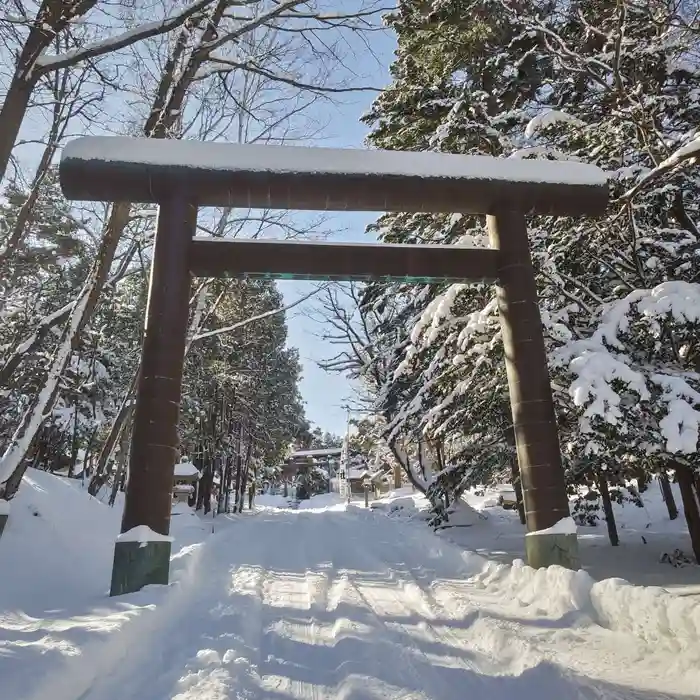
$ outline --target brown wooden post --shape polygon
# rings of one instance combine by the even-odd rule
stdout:
[[[197,208],[178,191],[173,191],[169,198],[160,202],[152,263],[141,360],[141,370],[137,390],[126,496],[120,536],[116,544],[111,589],[111,596],[136,591],[149,584],[167,584],[169,575],[170,541],[168,537],[171,513],[173,477],[178,448],[178,423],[190,292],[189,249],[196,230]]]
[[[520,212],[504,211],[488,217],[488,227],[492,247],[499,249],[499,280],[497,294],[517,453],[520,472],[528,533],[526,544],[528,564],[535,567],[557,564],[571,568],[579,568],[576,533],[556,532],[538,533],[549,528],[570,515],[548,369],[533,267],[529,247],[525,216]]]

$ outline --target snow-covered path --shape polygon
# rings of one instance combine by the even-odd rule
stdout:
[[[598,627],[582,617],[554,618],[542,610],[525,609],[468,580],[471,574],[459,549],[435,537],[427,528],[398,522],[378,513],[340,507],[316,511],[264,510],[255,516],[243,517],[207,539],[193,574],[180,582],[159,608],[122,630],[122,656],[115,661],[114,645],[75,663],[92,665],[98,676],[79,700],[189,700],[327,698],[379,698],[449,700],[524,700],[569,699],[646,700],[693,698],[698,689],[676,684],[670,695],[668,655],[656,655],[634,638]],[[51,697],[57,700],[75,700],[73,671],[68,667],[63,678],[51,678]]]

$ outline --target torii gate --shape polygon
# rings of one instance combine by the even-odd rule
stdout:
[[[514,428],[527,525],[526,548],[528,563],[535,568],[555,564],[578,568],[577,535],[553,527],[569,513],[534,275],[524,215],[597,216],[604,213],[609,198],[604,172],[593,166],[574,162],[532,161],[446,154],[250,145],[112,137],[83,137],[67,144],[60,162],[60,183],[67,199],[158,204],[159,210],[151,273],[122,530],[115,547],[111,595],[117,595],[168,582],[171,544],[168,538],[191,276],[223,276],[339,280],[398,280],[410,282],[491,282],[496,284]],[[202,206],[273,208],[280,209],[469,213],[487,215],[491,248],[427,245],[394,245],[213,239],[196,237],[197,209]]]

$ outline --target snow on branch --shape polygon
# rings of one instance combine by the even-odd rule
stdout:
[[[283,313],[297,306],[318,293],[326,287],[322,286],[303,296],[286,306],[273,309],[263,313],[253,316],[229,326],[204,332],[197,334],[192,337],[192,342],[216,336],[233,331],[257,321],[261,320],[280,313]]]
[[[641,401],[650,402],[661,392],[656,405],[663,413],[659,421],[659,429],[670,453],[694,453],[697,449],[700,414],[696,407],[700,406],[700,393],[691,386],[688,380],[700,381],[700,375],[691,372],[663,373],[652,371],[646,365],[636,366],[630,358],[624,354],[625,344],[620,336],[631,332],[631,315],[636,312],[641,319],[656,329],[661,319],[672,320],[678,324],[685,325],[700,323],[700,285],[681,281],[668,281],[650,289],[635,290],[622,299],[608,305],[594,334],[588,339],[571,341],[558,349],[552,354],[553,365],[562,367],[575,376],[569,388],[569,394],[578,408],[585,408],[583,418],[587,420],[596,417],[612,425],[618,425],[624,420],[624,409],[631,405],[628,398],[622,394],[623,388],[636,394]]]
[[[47,73],[74,65],[84,60],[98,57],[129,46],[148,38],[167,33],[182,25],[191,17],[212,4],[214,0],[197,0],[184,9],[167,18],[143,24],[112,37],[56,55],[41,55],[36,62],[36,70],[41,73]]]
[[[700,156],[700,134],[696,133],[691,140],[673,152],[674,153],[660,163],[654,168],[646,172],[640,181],[629,190],[622,195],[622,199],[631,199],[640,191],[666,173],[687,162],[692,165],[696,165]]]
[[[584,122],[576,117],[561,111],[552,109],[543,111],[530,120],[525,129],[525,135],[528,139],[534,137],[540,130],[558,123],[565,123],[580,127],[585,126]]]

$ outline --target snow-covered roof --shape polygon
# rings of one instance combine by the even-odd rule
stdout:
[[[369,470],[365,469],[354,469],[352,468],[348,470],[348,479],[356,479],[363,478],[369,474]]]
[[[177,478],[182,478],[193,477],[200,478],[200,472],[194,464],[190,462],[180,462],[175,465],[174,476]]]
[[[290,454],[290,458],[292,459],[300,457],[318,457],[340,455],[343,448],[337,447],[338,448],[333,448],[309,450],[299,450]]]

